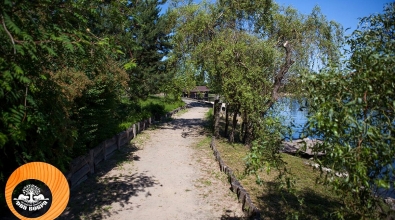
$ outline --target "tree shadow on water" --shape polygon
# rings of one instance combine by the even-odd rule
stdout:
[[[139,150],[133,145],[122,146],[121,152],[116,152],[111,158],[99,165],[97,172],[71,191],[68,205],[66,209],[58,219],[80,219],[84,217],[90,219],[102,219],[107,218],[114,214],[117,214],[117,210],[113,209],[112,204],[117,203],[123,209],[129,209],[138,208],[139,204],[132,204],[129,202],[130,198],[140,196],[147,196],[149,193],[143,193],[150,187],[157,185],[158,183],[153,176],[149,176],[145,172],[141,173],[135,173],[131,170],[129,171],[124,169],[123,165],[134,160],[140,160],[140,157],[133,155],[133,152]],[[108,175],[109,172],[114,169],[122,170],[115,175]]]

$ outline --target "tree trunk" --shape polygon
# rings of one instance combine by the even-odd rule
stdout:
[[[243,136],[243,143],[248,146],[252,143],[253,137],[253,125],[250,121],[248,116],[248,112],[246,111],[244,112],[243,125],[243,129],[244,133]]]
[[[294,62],[291,58],[292,54],[292,48],[289,42],[287,40],[283,45],[284,50],[285,48],[285,61],[278,72],[276,74],[272,92],[271,97],[271,98],[265,105],[266,112],[261,112],[262,115],[265,115],[267,113],[267,109],[271,109],[269,108],[277,101],[279,97],[279,93],[278,93],[280,88],[283,84],[283,80],[285,75]]]
[[[228,112],[229,105],[227,104],[225,104],[225,125],[224,136],[227,137],[228,135],[229,119],[229,110]]]
[[[249,147],[250,147],[253,140],[253,128],[252,123],[246,123],[245,135],[244,144]]]
[[[246,140],[247,128],[248,119],[247,117],[247,113],[248,112],[244,111],[243,119],[242,130],[241,135],[242,133],[242,141],[244,144]]]
[[[219,103],[219,96],[216,96],[216,98],[214,102],[214,135],[217,139],[218,138],[220,137],[219,132],[219,127],[220,115],[221,103]]]
[[[237,115],[240,108],[240,105],[235,105],[235,107],[233,113],[232,127],[229,137],[229,141],[230,143],[234,143],[234,136],[237,124]]]

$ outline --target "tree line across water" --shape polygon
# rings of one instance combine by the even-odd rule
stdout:
[[[4,186],[7,177],[17,166],[32,161],[47,161],[65,172],[69,161],[120,129],[132,120],[131,116],[142,112],[138,101],[161,91],[177,100],[185,89],[191,89],[197,85],[207,84],[212,92],[219,95],[215,104],[214,136],[219,136],[219,99],[224,100],[232,112],[242,112],[242,126],[239,140],[250,147],[247,172],[252,173],[260,169],[277,168],[286,189],[292,190],[292,181],[279,152],[282,138],[288,130],[281,125],[278,117],[267,113],[284,92],[307,100],[309,107],[309,122],[305,136],[324,137],[321,143],[315,146],[315,152],[326,152],[327,156],[315,159],[320,165],[349,174],[348,178],[336,178],[330,173],[323,173],[323,182],[343,198],[344,208],[330,215],[335,218],[381,218],[377,211],[380,201],[374,194],[375,186],[389,189],[393,170],[395,93],[394,56],[395,40],[394,3],[385,5],[383,13],[362,17],[360,25],[349,37],[344,37],[341,25],[326,19],[317,6],[310,14],[303,14],[291,7],[278,5],[274,1],[226,0],[198,3],[176,0],[167,3],[168,11],[160,13],[160,7],[167,2],[157,0],[119,1],[96,0],[92,1],[14,1],[6,0],[0,3],[0,85],[0,186]],[[226,118],[226,134],[230,143],[234,142],[238,124],[237,114],[232,118]],[[344,45],[349,45],[349,51],[343,51]],[[151,107],[154,112],[161,107]]]

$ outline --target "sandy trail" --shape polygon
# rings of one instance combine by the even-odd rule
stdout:
[[[122,155],[116,155],[101,168],[97,174],[89,179],[72,191],[69,206],[63,214],[60,219],[181,219],[241,219],[241,206],[237,201],[235,196],[229,191],[225,175],[219,172],[218,165],[212,157],[208,144],[199,149],[193,147],[205,137],[202,127],[204,115],[209,108],[196,103],[191,103],[192,108],[189,108],[187,112],[174,117],[172,121],[160,125],[155,129],[146,130],[135,139],[132,145],[125,147]]]

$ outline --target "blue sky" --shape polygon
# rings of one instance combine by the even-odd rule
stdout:
[[[304,14],[309,14],[312,10],[314,6],[318,5],[321,9],[322,13],[326,16],[328,20],[333,20],[343,25],[344,29],[349,28],[351,29],[345,33],[347,34],[351,34],[351,32],[357,28],[359,22],[358,18],[365,17],[371,14],[375,13],[375,14],[383,12],[384,5],[394,1],[386,0],[275,0],[280,5],[289,5],[297,9]]]

